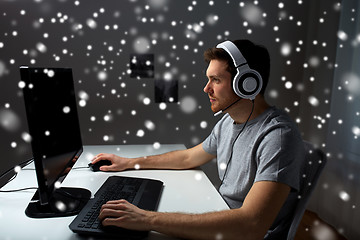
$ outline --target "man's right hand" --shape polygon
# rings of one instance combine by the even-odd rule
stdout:
[[[114,154],[102,153],[100,153],[95,156],[92,161],[92,164],[94,164],[102,160],[107,160],[111,161],[111,165],[105,165],[100,167],[100,170],[103,171],[122,171],[130,168],[134,168],[135,166],[129,167],[130,159],[121,157]]]

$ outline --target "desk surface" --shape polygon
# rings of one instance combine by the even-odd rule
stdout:
[[[198,213],[228,209],[227,205],[218,193],[202,170],[133,170],[121,172],[113,172],[109,173],[101,172],[93,172],[89,169],[72,169],[61,185],[64,186],[79,187],[88,189],[94,194],[97,190],[108,177],[112,175],[139,177],[157,179],[164,182],[164,189],[159,203],[158,212],[175,212]],[[0,240],[4,239],[49,240],[83,239],[71,231],[68,226],[74,218],[74,216],[68,217],[41,219],[33,219],[26,216],[24,211],[34,194],[35,190],[30,190],[26,191],[9,193],[0,193]],[[75,164],[74,168],[88,165],[93,156],[99,153],[104,152],[117,154],[126,157],[133,157],[157,154],[173,150],[184,149],[184,145],[162,145],[156,149],[151,145],[125,145],[115,146],[111,145],[97,146],[84,146],[84,152]],[[2,188],[2,190],[17,189],[37,186],[36,178],[34,170],[22,170],[14,180]],[[149,240],[174,239],[151,231],[148,238]],[[25,169],[33,169],[35,165],[29,165]]]

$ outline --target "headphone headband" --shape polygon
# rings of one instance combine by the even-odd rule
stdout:
[[[220,43],[215,47],[217,48],[221,48],[225,50],[231,57],[236,68],[247,63],[246,59],[245,59],[240,51],[236,46],[235,44],[230,41],[227,40],[227,41]]]

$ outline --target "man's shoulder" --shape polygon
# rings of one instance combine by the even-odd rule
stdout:
[[[288,114],[287,112],[276,107],[271,107],[268,111],[266,116],[264,120],[268,122],[270,126],[271,125],[280,125],[278,124],[285,125],[293,125],[294,123],[294,122]]]
[[[299,134],[298,126],[296,124],[291,118],[285,111],[275,107],[271,107],[259,120],[250,127],[256,136],[262,138],[266,135],[273,134],[278,135],[278,134],[282,135],[288,133],[292,133],[289,135],[294,135],[294,136]]]

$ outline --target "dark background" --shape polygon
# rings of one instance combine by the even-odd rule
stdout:
[[[304,139],[321,148],[328,155],[329,162],[308,207],[350,239],[360,238],[360,232],[356,225],[360,222],[359,159],[360,111],[359,96],[360,90],[359,67],[359,10],[358,1],[310,0],[237,1],[233,0],[178,1],[172,0],[103,0],[51,0],[2,0],[0,6],[0,174],[32,156],[26,121],[19,71],[19,65],[42,67],[71,67],[73,71],[83,140],[83,144],[152,144],[181,143],[190,147],[203,141],[219,118],[213,117],[207,95],[203,91],[206,81],[203,51],[226,39],[236,39],[247,38],[268,48],[272,59],[271,75],[266,97],[270,103],[286,110],[297,123]],[[217,178],[215,166],[211,162],[203,168],[215,185]],[[0,222],[4,220],[0,208]]]

